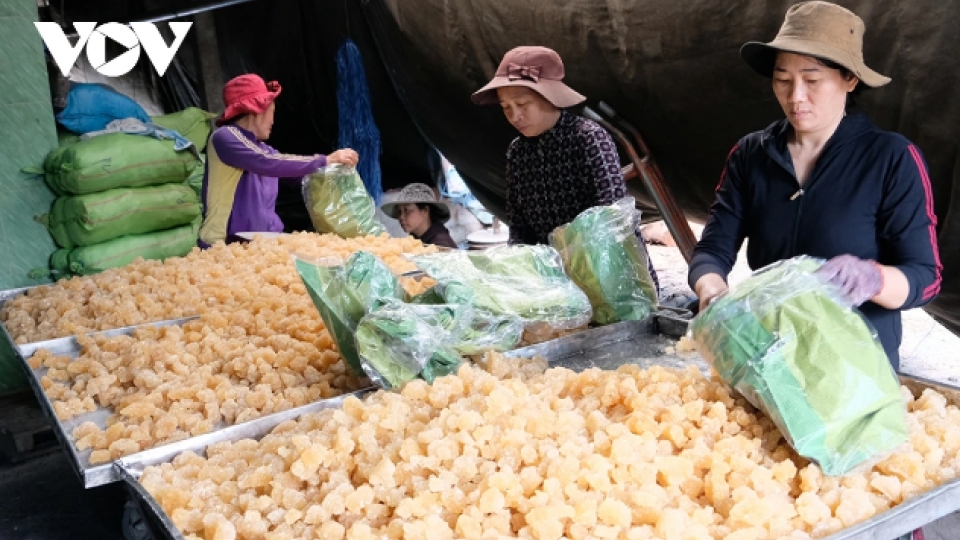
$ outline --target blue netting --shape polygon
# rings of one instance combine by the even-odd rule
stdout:
[[[383,195],[379,159],[381,151],[380,135],[375,123],[370,102],[370,95],[360,52],[354,42],[348,39],[339,49],[336,57],[338,77],[338,86],[337,93],[339,120],[338,145],[342,148],[351,148],[358,152],[360,160],[357,169],[367,190],[379,207]]]

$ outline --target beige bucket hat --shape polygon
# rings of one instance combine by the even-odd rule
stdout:
[[[889,83],[891,79],[878,73],[866,66],[863,58],[862,47],[865,30],[864,22],[854,13],[838,5],[822,1],[806,1],[792,6],[786,14],[785,20],[775,39],[769,43],[749,42],[743,45],[740,50],[741,57],[758,73],[766,77],[772,77],[777,52],[782,51],[808,55],[832,61],[848,69],[868,87],[878,87]]]
[[[563,63],[558,53],[549,48],[537,46],[522,46],[513,49],[506,53],[498,68],[494,78],[485,86],[472,95],[473,103],[480,105],[490,105],[499,103],[496,89],[509,86],[524,86],[537,92],[558,108],[572,107],[585,101],[586,97],[576,92],[562,82],[565,72]]]
[[[436,208],[441,223],[448,221],[451,215],[449,206],[445,203],[438,200],[433,189],[427,185],[422,183],[413,183],[404,187],[399,194],[398,199],[381,205],[381,208],[385,214],[394,219],[399,219],[400,211],[399,206],[405,204],[429,204]]]

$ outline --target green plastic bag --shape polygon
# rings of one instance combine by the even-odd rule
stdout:
[[[218,115],[195,107],[189,107],[181,111],[151,118],[152,123],[166,129],[174,130],[192,142],[201,153],[204,149],[212,131],[212,120]]]
[[[560,253],[566,273],[586,293],[593,309],[592,321],[600,326],[623,321],[646,319],[657,305],[656,287],[648,269],[646,254],[640,245],[635,233],[640,221],[640,215],[631,196],[610,205],[590,208],[580,214],[570,223],[554,230],[550,236],[550,244]]]
[[[497,314],[476,308],[472,310],[471,322],[464,328],[462,333],[455,341],[451,343],[451,347],[461,355],[475,355],[490,351],[503,352],[515,348],[522,338],[524,330],[524,322],[518,316],[507,314]],[[443,297],[437,292],[436,287],[432,287],[426,291],[410,299],[410,303],[416,305],[438,305],[445,304]]]
[[[178,152],[174,150],[174,141],[123,133],[112,133],[95,137],[57,148],[48,155],[44,163],[45,178],[52,190],[59,195],[81,195],[124,187],[139,187],[171,183],[182,183],[193,169],[198,160],[190,151]]]
[[[844,475],[860,465],[881,458],[907,439],[906,409],[900,394],[899,382],[872,327],[861,314],[844,301],[835,289],[813,273],[823,262],[804,256],[767,266],[711,304],[692,322],[692,331],[704,357],[709,360],[722,378],[753,404],[768,414],[799,454],[818,463],[826,475]]]
[[[188,186],[173,184],[136,188],[119,188],[92,194],[60,197],[56,200],[50,213],[42,218],[55,240],[61,247],[70,248],[81,246],[92,246],[121,236],[136,235],[163,230],[190,223],[201,214],[201,208],[197,195]]]
[[[71,249],[61,249],[53,253],[50,260],[51,269],[56,273],[63,275],[87,275],[99,273],[107,269],[125,266],[138,258],[159,260],[186,255],[196,246],[201,219],[198,217],[190,224],[162,231],[122,237],[91,246]]]
[[[592,311],[588,297],[564,274],[559,254],[549,246],[502,246],[479,252],[453,251],[422,255],[412,258],[416,265],[437,282],[436,291],[448,304],[469,304],[482,311],[501,316],[514,316],[527,325],[545,324],[557,329],[571,329],[586,325],[591,317]]]
[[[367,313],[387,300],[402,300],[405,294],[398,280],[384,263],[368,252],[358,251],[343,265],[324,265],[323,261],[311,260],[295,256],[295,266],[322,318],[343,359],[355,374],[361,375],[365,373],[356,350],[354,335],[359,322]]]
[[[344,238],[352,238],[368,235],[379,235],[385,232],[385,228],[377,221],[375,203],[368,193],[359,175],[354,168],[338,164],[333,164],[304,177],[302,184],[303,198],[314,226],[319,233],[332,233]]]
[[[472,309],[467,306],[408,304],[398,301],[388,301],[367,315],[359,322],[356,332],[356,346],[364,370],[373,382],[384,389],[396,388],[418,376],[431,383],[435,378],[454,373],[461,363],[461,357],[451,346],[462,334],[472,318]]]

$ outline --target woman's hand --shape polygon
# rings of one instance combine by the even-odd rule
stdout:
[[[353,167],[358,163],[359,159],[358,153],[351,149],[347,148],[335,151],[327,156],[327,162],[341,164]]]
[[[839,288],[844,296],[855,306],[859,306],[877,296],[883,288],[884,282],[883,272],[879,264],[871,260],[864,260],[852,255],[841,255],[828,260],[816,273],[830,283]]]
[[[695,285],[695,292],[699,299],[699,309],[701,312],[707,308],[712,301],[727,292],[728,286],[724,279],[720,275],[712,273],[701,276]]]
[[[896,267],[882,265],[870,260],[863,260],[851,255],[841,255],[828,260],[816,273],[838,287],[852,304],[859,306],[868,301],[888,309],[901,309],[910,294],[910,285],[904,273]]]

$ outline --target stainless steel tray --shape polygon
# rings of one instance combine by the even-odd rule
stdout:
[[[677,343],[657,332],[663,325],[673,333],[677,327],[674,319],[685,316],[683,309],[656,314],[644,321],[622,323],[588,330],[547,342],[508,352],[505,356],[518,358],[540,355],[545,357],[552,367],[565,367],[577,371],[595,367],[611,369],[640,357],[643,368],[658,365],[678,367],[693,363],[702,369],[709,369],[696,356],[686,359],[668,356],[665,350]],[[169,462],[181,452],[189,450],[202,454],[207,445],[220,441],[262,437],[280,422],[252,425],[268,418],[251,421],[249,426],[237,426],[122,458],[114,463],[118,476],[122,478],[131,497],[137,504],[156,540],[184,540],[183,536],[160,505],[139,483],[139,478],[146,467]],[[343,399],[338,399],[336,403],[310,405],[277,414],[284,415],[283,420],[295,418],[301,414],[339,405]]]
[[[645,321],[621,323],[574,334],[553,341],[518,349],[505,354],[510,357],[544,356],[552,367],[564,367],[577,371],[593,368],[614,369],[630,362],[646,368],[656,365],[677,368],[693,365],[702,371],[709,372],[709,366],[697,355],[686,356],[666,353],[666,349],[677,344],[657,331],[665,323],[673,335],[682,326],[677,319],[678,312],[653,317]],[[859,524],[832,535],[824,540],[891,540],[929,523],[960,508],[960,479],[956,479]],[[156,500],[137,481],[145,467],[169,461],[181,450],[202,451],[202,441],[198,438],[150,450],[119,460],[115,465],[129,492],[138,505],[156,540],[184,540],[183,536]],[[904,375],[901,381],[915,392],[929,387],[941,392],[956,405],[960,405],[960,388]],[[229,431],[240,439],[256,431],[252,426],[247,430]],[[228,429],[217,434],[216,440],[226,440]],[[291,418],[299,414],[296,410],[287,411]]]
[[[28,361],[38,349],[46,348],[56,355],[70,356],[75,359],[79,354],[81,348],[75,336],[22,345],[15,348],[17,356],[27,374],[28,381],[38,400],[72,466],[86,488],[94,487],[119,480],[110,463],[93,465],[89,461],[92,450],[78,451],[72,439],[73,430],[84,422],[91,421],[102,429],[106,429],[106,420],[114,413],[110,410],[103,408],[63,421],[57,418],[50,400],[39,382],[49,369],[44,367],[34,370],[29,367]],[[88,334],[112,336],[123,335],[133,335],[136,329],[151,326],[158,327],[184,324],[199,317],[190,317],[135,326]]]
[[[183,536],[160,505],[138,481],[146,467],[157,465],[171,461],[179,454],[190,450],[202,456],[209,445],[224,441],[235,441],[249,438],[260,439],[281,423],[298,417],[304,414],[317,412],[329,408],[339,408],[347,397],[352,396],[360,398],[376,389],[370,388],[277,413],[220,430],[167,445],[154,448],[120,459],[112,464],[114,476],[123,481],[131,500],[135,502],[144,520],[154,539],[184,540]]]
[[[681,355],[667,352],[668,348],[676,347],[676,340],[665,336],[680,337],[684,332],[675,333],[676,327],[680,322],[677,316],[681,310],[657,314],[643,321],[622,322],[569,335],[562,338],[509,351],[504,356],[519,358],[545,357],[552,367],[565,367],[578,372],[592,367],[612,371],[625,364],[635,364],[644,369],[657,365],[679,369],[694,365],[706,375],[710,374],[710,368],[697,354]]]
[[[88,461],[93,450],[78,451],[72,439],[72,431],[84,422],[91,421],[102,429],[106,429],[106,420],[114,411],[102,408],[61,422],[56,416],[51,402],[43,391],[39,381],[48,368],[31,370],[26,362],[38,349],[45,348],[56,355],[79,356],[80,347],[75,336],[20,346],[18,350],[28,372],[31,385],[51,423],[58,438],[72,465],[86,488],[119,481],[121,477],[112,463],[93,465]],[[339,407],[346,395],[362,395],[372,388],[312,403],[298,408],[267,415],[241,424],[227,426],[222,424],[212,432],[173,443],[152,448],[124,457],[132,462],[150,463],[151,456],[172,456],[186,450],[203,448],[214,442],[254,436],[261,436],[280,423],[304,413],[331,407]],[[199,317],[190,317],[94,333],[107,336],[132,335],[137,329],[149,326],[159,327],[184,324]]]

